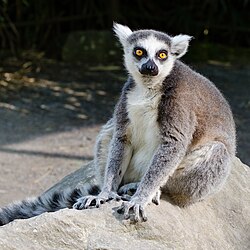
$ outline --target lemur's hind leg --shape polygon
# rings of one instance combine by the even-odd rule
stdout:
[[[164,188],[165,192],[167,192],[174,203],[182,207],[204,199],[206,197],[212,194],[217,192],[222,186],[227,178],[229,174],[231,165],[231,161],[230,156],[224,144],[220,142],[214,141],[198,147],[190,152],[184,159],[178,168],[174,173],[168,180]]]
[[[99,185],[102,186],[104,178],[106,165],[107,163],[108,154],[110,146],[110,143],[112,139],[114,127],[114,123],[113,119],[110,119],[102,128],[97,137],[95,146],[94,157],[94,164],[96,173],[96,177]]]

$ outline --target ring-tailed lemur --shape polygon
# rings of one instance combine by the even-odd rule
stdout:
[[[176,205],[185,206],[201,200],[218,191],[226,180],[229,173],[232,158],[235,154],[235,127],[233,117],[229,105],[217,88],[209,80],[192,70],[178,59],[186,53],[191,37],[186,35],[179,35],[172,37],[164,33],[153,30],[140,30],[132,32],[128,27],[114,23],[114,31],[123,45],[125,64],[129,76],[115,109],[113,116],[102,129],[97,139],[94,162],[101,187],[101,192],[97,195],[89,195],[80,197],[84,192],[73,191],[71,195],[55,194],[51,197],[37,198],[30,202],[25,201],[0,210],[0,223],[4,224],[16,218],[28,218],[46,211],[54,211],[66,206],[78,209],[86,209],[90,207],[98,207],[103,203],[111,199],[126,199],[117,211],[124,214],[124,218],[136,221],[147,219],[143,208],[151,201],[158,204],[161,191],[165,191]]]

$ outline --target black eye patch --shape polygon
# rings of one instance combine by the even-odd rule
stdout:
[[[161,50],[157,52],[156,55],[159,60],[164,61],[168,58],[168,52],[165,50]]]
[[[139,60],[142,58],[147,56],[147,52],[144,48],[140,47],[135,47],[133,51],[133,55]]]

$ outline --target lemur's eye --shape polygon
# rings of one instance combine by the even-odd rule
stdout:
[[[141,56],[143,55],[143,51],[140,49],[136,49],[135,52],[136,55],[140,57]]]
[[[166,59],[167,57],[167,52],[165,51],[160,51],[158,55],[158,58],[162,60]]]
[[[140,47],[135,47],[133,51],[133,55],[138,59],[136,60],[142,60],[140,59],[147,56],[147,52],[144,48]]]

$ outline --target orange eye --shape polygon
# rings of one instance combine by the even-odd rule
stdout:
[[[139,49],[138,48],[135,52],[136,55],[138,56],[142,56],[143,55],[143,51]]]
[[[162,53],[159,53],[158,57],[161,59],[166,59],[167,58],[167,54],[164,52],[160,52]]]

